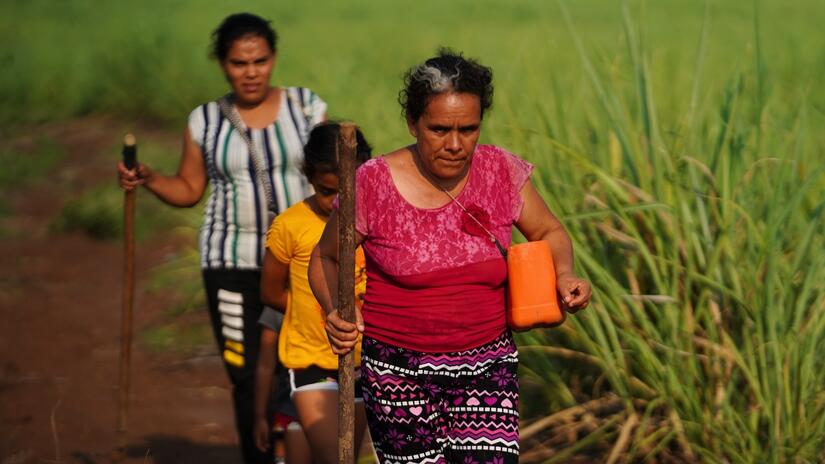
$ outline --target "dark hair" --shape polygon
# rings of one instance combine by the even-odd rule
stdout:
[[[222,62],[226,57],[233,42],[238,39],[249,35],[261,37],[267,42],[272,52],[276,52],[277,35],[270,22],[256,15],[249,13],[238,13],[226,17],[218,27],[212,33],[212,39],[211,56]]]
[[[304,157],[303,172],[310,181],[316,174],[336,173],[338,168],[336,157],[336,146],[341,125],[337,122],[327,121],[318,125],[311,130],[308,141],[304,147]],[[360,130],[356,128],[356,163],[359,165],[371,158],[372,149]]]
[[[422,64],[410,68],[404,75],[404,88],[400,91],[398,100],[402,108],[402,115],[414,122],[418,120],[425,110],[431,98],[436,95],[447,92],[460,93],[470,93],[479,97],[481,108],[481,115],[483,119],[484,112],[491,107],[493,93],[492,76],[492,69],[482,65],[473,59],[465,58],[462,53],[443,47],[438,50],[437,55],[427,60]]]

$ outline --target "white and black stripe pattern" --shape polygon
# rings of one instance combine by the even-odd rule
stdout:
[[[201,149],[211,187],[200,235],[201,266],[210,269],[258,269],[261,265],[268,219],[266,197],[258,180],[254,165],[244,141],[221,113],[218,103],[213,101],[196,108],[189,116],[189,132]],[[291,87],[285,89],[277,121],[263,129],[249,129],[248,135],[261,154],[270,177],[277,214],[311,194],[311,187],[301,172],[303,148],[311,128],[323,120],[326,110],[326,103],[309,89]]]
[[[217,297],[219,302],[218,309],[221,315],[221,333],[227,339],[239,344],[243,344],[244,340],[243,331],[243,294],[223,289],[219,289]]]

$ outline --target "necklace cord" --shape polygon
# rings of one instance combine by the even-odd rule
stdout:
[[[491,242],[493,242],[500,253],[505,260],[507,259],[507,253],[501,244],[497,239],[494,234],[489,231],[477,218],[466,209],[462,203],[457,200],[457,198],[444,188],[440,186],[438,187],[456,204],[461,208],[464,213],[468,216],[486,232]]]
[[[438,188],[448,196],[451,200],[453,202],[459,206],[464,213],[468,216],[479,226],[484,230],[490,240],[496,247],[504,259],[507,260],[507,251],[496,238],[494,234],[489,231],[474,215],[470,213],[458,199],[446,189],[437,182],[420,166],[418,166],[419,170],[430,183]],[[420,163],[420,155],[416,145],[412,150],[414,158],[416,159],[416,166]]]

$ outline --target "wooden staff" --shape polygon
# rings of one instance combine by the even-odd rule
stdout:
[[[343,319],[350,322],[355,322],[355,303],[354,299],[355,235],[354,223],[355,213],[355,202],[356,126],[352,123],[346,122],[341,124],[337,147],[338,174],[339,180],[338,240],[339,262],[338,289],[338,311]],[[354,451],[354,349],[345,355],[339,357],[339,396],[338,419],[339,464],[351,464],[355,462]]]
[[[118,400],[115,456],[122,459],[127,442],[126,432],[127,424],[126,425],[130,384],[130,368],[134,289],[134,228],[135,190],[125,191],[124,204],[124,263],[122,305],[121,338],[118,385]],[[135,137],[131,134],[127,134],[124,139],[123,153],[123,163],[127,169],[135,169],[137,165],[136,155],[137,153]]]

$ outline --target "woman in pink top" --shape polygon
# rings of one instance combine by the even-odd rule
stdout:
[[[371,435],[380,461],[402,462],[501,463],[518,461],[518,407],[517,352],[505,319],[506,252],[514,224],[528,240],[547,240],[553,252],[558,289],[569,313],[588,305],[591,292],[589,283],[574,274],[571,240],[528,179],[533,166],[499,147],[477,144],[485,111],[492,106],[492,70],[449,50],[441,50],[437,56],[408,71],[400,100],[414,144],[365,163],[356,174],[356,241],[363,246],[367,260],[367,291],[355,325],[340,319],[332,295],[337,295],[337,216],[333,213],[311,260],[309,277],[313,292],[327,314],[326,329],[334,352],[344,354],[354,347],[358,334],[363,333],[362,362],[363,392]]]

